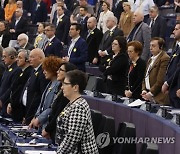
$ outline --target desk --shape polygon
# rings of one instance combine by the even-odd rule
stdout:
[[[179,154],[180,148],[179,144],[180,142],[180,128],[179,126],[174,124],[170,121],[156,115],[157,114],[147,112],[136,108],[131,108],[121,103],[118,103],[111,101],[99,98],[95,98],[90,96],[83,96],[87,101],[91,109],[97,110],[102,112],[102,114],[114,117],[115,121],[116,130],[117,130],[118,124],[122,122],[130,122],[135,124],[136,128],[136,136],[139,137],[175,137],[175,143],[167,144],[169,143],[163,144],[158,144],[159,148],[159,154]],[[139,154],[140,150],[141,144],[137,144],[137,154]]]
[[[29,141],[30,141],[34,138],[32,137],[27,137],[25,140],[23,137],[19,137],[11,130],[10,129],[10,128],[2,124],[0,124],[0,131],[2,132],[6,132],[7,136],[9,137],[12,142],[10,145],[14,147],[17,147],[18,149],[18,151],[20,154],[24,154],[26,150],[37,150],[52,151],[56,151],[56,147],[53,146],[52,148],[48,148],[47,146],[43,147],[45,146],[41,147],[34,147],[36,146],[27,147],[17,146],[16,143],[29,143]],[[42,138],[38,138],[36,139],[37,143],[45,143],[49,144],[51,143],[50,141],[45,139],[41,137]]]

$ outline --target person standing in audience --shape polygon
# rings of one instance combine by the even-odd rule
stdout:
[[[43,45],[47,42],[47,38],[45,34],[45,28],[46,24],[42,22],[43,23],[39,23],[38,28],[38,36],[35,38],[34,47],[37,48],[43,49]]]
[[[164,18],[159,15],[159,11],[157,6],[152,6],[150,9],[150,14],[149,12],[150,17],[147,21],[147,23],[151,29],[151,37],[160,37],[164,39],[165,39],[166,29],[167,26],[166,21]]]
[[[80,7],[81,6],[86,7],[88,11],[87,10],[88,14],[88,18],[89,17],[91,16],[94,15],[94,11],[93,6],[92,6],[89,4],[88,4],[87,0],[79,0],[79,6],[78,6],[74,9],[72,14],[70,18],[70,21],[78,21],[77,20],[78,15],[79,17]],[[76,5],[76,3],[73,4]],[[71,22],[72,23],[74,22]]]
[[[8,30],[7,23],[4,22],[6,21],[0,21],[0,45],[4,48],[8,47],[9,46],[9,42],[11,38],[11,37]]]
[[[134,8],[135,10],[133,11],[140,10],[141,10],[143,14],[144,18],[143,18],[145,23],[147,23],[147,21],[149,17],[149,11],[152,6],[156,6],[155,5],[153,0],[136,0],[136,2],[134,4]]]
[[[46,79],[50,80],[50,81],[42,95],[41,100],[41,102],[35,115],[33,119],[32,118],[30,125],[29,123],[29,128],[34,128],[38,127],[40,132],[41,130],[42,132],[42,128],[45,128],[46,124],[47,126],[48,118],[49,116],[52,111],[51,108],[53,101],[55,97],[55,94],[57,91],[60,83],[59,82],[57,79],[57,72],[62,62],[62,59],[54,56],[49,56],[44,59],[42,64],[43,72],[45,76]]]
[[[179,99],[180,102],[180,62],[179,65],[177,66],[179,66],[177,71],[176,74],[176,79],[178,84],[178,88],[177,89],[176,94]]]
[[[29,57],[30,66],[34,67],[33,68],[33,70],[30,76],[23,89],[22,94],[20,99],[23,105],[24,116],[23,123],[28,124],[30,123],[36,112],[40,104],[42,95],[46,87],[49,82],[49,80],[46,80],[42,69],[42,63],[45,57],[44,53],[41,49],[37,48],[31,51]]]
[[[128,80],[126,89],[128,89],[125,92],[125,96],[131,98],[140,99],[141,97],[142,84],[144,77],[144,75],[146,67],[146,62],[140,58],[140,57],[142,53],[142,44],[138,41],[133,41],[129,42],[127,46],[128,46],[128,53],[130,60],[130,66],[128,76]]]
[[[0,82],[1,80],[1,79],[5,70],[5,66],[3,61],[2,60],[3,47],[0,45]]]
[[[22,122],[23,118],[23,107],[20,101],[21,94],[26,83],[28,79],[32,72],[32,68],[29,63],[29,56],[30,52],[29,50],[21,49],[20,48],[17,58],[17,66],[21,68],[21,71],[18,76],[16,80],[11,86],[9,90],[10,90],[10,96],[8,100],[7,112],[15,122]]]
[[[82,39],[80,35],[81,29],[81,25],[77,23],[72,23],[70,27],[69,34],[72,39],[71,38],[71,42],[68,48],[67,55],[68,56],[63,57],[63,59],[65,62],[69,62],[72,63],[77,66],[79,70],[81,70],[85,72],[86,68],[85,70],[85,63],[87,60],[87,58],[88,46],[86,42],[83,38]]]
[[[0,21],[5,19],[5,14],[4,10],[0,5]]]
[[[116,36],[118,37],[115,37],[112,43],[112,50],[114,54],[109,55],[108,57],[109,57],[104,65],[100,65],[100,69],[103,73],[104,77],[105,75],[106,81],[107,93],[124,96],[125,89],[127,81],[127,75],[129,67],[129,62],[127,52],[127,42],[125,38],[121,36]]]
[[[17,40],[19,47],[19,49],[23,49],[30,50],[34,49],[34,46],[28,42],[29,38],[25,33],[21,33],[18,37]]]
[[[143,21],[144,17],[142,12],[140,10],[136,10],[138,11],[135,11],[133,17],[133,21],[135,25],[134,27],[127,37],[127,41],[129,42],[135,40],[141,42],[143,46],[143,51],[141,55],[141,58],[146,61],[149,59],[150,55],[150,47],[151,31],[150,27],[145,23]]]
[[[166,52],[163,50],[165,43],[163,39],[158,37],[155,37],[151,39],[150,46],[150,50],[152,54],[152,56],[148,61],[146,69],[145,74],[144,80],[142,86],[142,94],[141,94],[143,99],[148,101],[160,104],[165,105],[169,104],[168,97],[168,95],[166,95],[161,92],[161,88],[163,84],[166,71],[169,60],[170,59]]]
[[[133,29],[134,25],[133,20],[133,12],[131,12],[131,6],[129,2],[124,2],[123,4],[123,8],[124,10],[121,14],[119,21],[119,28],[124,32],[124,36],[127,37],[132,29]]]
[[[17,52],[14,48],[10,47],[6,47],[8,48],[3,49],[3,52],[2,59],[4,63],[7,67],[4,73],[3,74],[0,84],[0,105],[1,115],[3,116],[7,116],[7,115],[6,111],[8,102],[7,102],[10,96],[10,92],[9,90],[12,85],[17,79],[21,71],[21,69],[17,66],[16,62]]]
[[[55,15],[52,22],[55,26],[56,24],[56,34],[55,32],[56,37],[60,40],[62,45],[67,45],[68,43],[68,36],[70,25],[70,20],[68,16],[64,14],[64,8],[61,6],[57,6],[57,10],[56,17]]]
[[[58,117],[57,121],[56,140],[57,145],[58,143],[57,154],[64,153],[85,153],[98,154],[98,151],[95,139],[92,122],[90,109],[88,104],[86,100],[85,99],[81,97],[81,94],[85,88],[87,83],[87,79],[86,74],[78,70],[74,70],[67,73],[64,80],[62,84],[62,88],[64,96],[69,100],[69,102],[62,112],[60,114]]]
[[[101,42],[103,35],[103,34],[97,27],[96,29],[97,21],[95,17],[90,17],[87,22],[87,25],[88,31],[85,36],[87,44],[88,44],[88,62],[94,64],[98,64],[100,59],[98,53],[99,46]]]
[[[118,28],[117,25],[117,18],[114,16],[110,16],[109,18],[108,16],[107,22],[106,24],[109,30],[104,34],[100,44],[99,46],[99,50],[98,53],[101,58],[101,64],[106,63],[106,62],[108,55],[112,53],[112,44],[111,46],[113,39],[117,36],[123,36],[123,31]]]
[[[20,35],[22,33],[26,33],[28,28],[28,24],[26,19],[22,17],[23,13],[23,10],[18,8],[19,9],[16,9],[15,13],[15,17],[12,21],[10,25],[10,30],[11,38],[12,40],[16,40],[19,34]]]
[[[46,25],[45,29],[45,33],[48,39],[43,46],[43,50],[45,54],[45,56],[53,55],[55,56],[62,57],[62,52],[63,48],[61,43],[57,37],[55,35],[56,29],[55,25],[51,24],[47,24],[49,25]]]
[[[103,32],[104,34],[108,29],[107,24],[106,24],[109,17],[114,16],[113,12],[110,11],[110,4],[108,2],[104,1],[102,7],[103,12],[100,13],[100,16],[98,21],[97,28]]]
[[[61,82],[60,83],[57,93],[56,91],[56,98],[53,102],[52,106],[51,107],[52,111],[50,115],[49,114],[48,123],[47,125],[42,132],[42,136],[46,138],[46,139],[50,139],[50,137],[53,141],[54,143],[55,139],[56,127],[56,122],[57,118],[67,104],[68,104],[69,100],[65,97],[64,97],[62,89],[61,89],[66,73],[72,70],[74,70],[78,68],[74,65],[70,63],[63,63],[57,72],[57,80]]]
[[[5,20],[9,22],[10,24],[11,21],[11,17],[12,19],[13,14],[17,8],[16,1],[14,0],[9,0],[4,9],[5,13]]]
[[[33,24],[37,24],[39,22],[46,22],[47,18],[47,13],[48,15],[47,10],[46,4],[42,1],[44,0],[36,0],[33,4],[33,9],[31,14],[32,22]]]
[[[81,35],[80,33],[81,37],[85,38],[85,34],[86,34],[88,30],[87,25],[87,21],[89,17],[88,18],[87,12],[87,8],[86,7],[82,7],[81,5],[79,15],[77,19],[77,24],[78,22],[81,26],[82,30],[81,31]]]
[[[170,100],[171,105],[176,108],[180,108],[179,98],[177,97],[176,92],[178,88],[178,84],[173,84],[174,79],[175,77],[175,73],[177,72],[179,61],[180,63],[180,24],[178,21],[175,27],[173,32],[176,43],[174,48],[171,54],[170,61],[167,68],[165,81],[162,87],[162,92],[167,94],[168,93]]]

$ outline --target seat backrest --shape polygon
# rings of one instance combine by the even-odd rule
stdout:
[[[131,143],[127,143],[129,142],[125,140],[128,139],[134,138],[134,140],[136,136],[136,132],[135,125],[131,123],[125,122],[121,123],[120,122],[116,136],[117,137],[123,139],[124,143],[123,142],[121,143],[116,143],[116,145],[114,147],[114,153],[119,154],[123,154],[127,153],[128,154],[132,154],[130,153],[136,154],[136,143],[132,142]]]
[[[141,150],[140,154],[159,154],[158,145],[154,143],[145,143],[147,144],[142,144]]]

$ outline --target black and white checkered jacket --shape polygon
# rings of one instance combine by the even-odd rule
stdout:
[[[59,116],[57,120],[56,142],[59,145],[57,150],[57,154],[76,154],[80,153],[80,151],[84,154],[98,154],[98,151],[95,140],[93,128],[91,118],[91,114],[89,106],[84,98],[78,98],[78,99],[73,102],[74,103],[69,103],[64,109]]]

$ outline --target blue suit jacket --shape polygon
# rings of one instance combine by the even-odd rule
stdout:
[[[62,57],[62,52],[63,48],[61,42],[59,40],[59,38],[58,40],[55,36],[54,38],[49,44],[44,51],[45,55],[45,56],[54,55],[60,57]]]
[[[79,70],[85,71],[85,63],[87,60],[88,46],[84,39],[82,39],[81,36],[75,44],[73,49],[72,50],[70,57],[70,62],[77,66]]]
[[[50,114],[52,110],[51,105],[53,102],[55,94],[58,90],[58,89],[60,82],[56,80],[54,83],[54,85],[55,86],[51,87],[52,82],[51,82],[47,85],[45,90],[41,98],[41,102],[39,106],[35,116],[37,116],[38,119],[41,125],[45,125],[43,124],[47,123],[48,119],[48,117]]]

